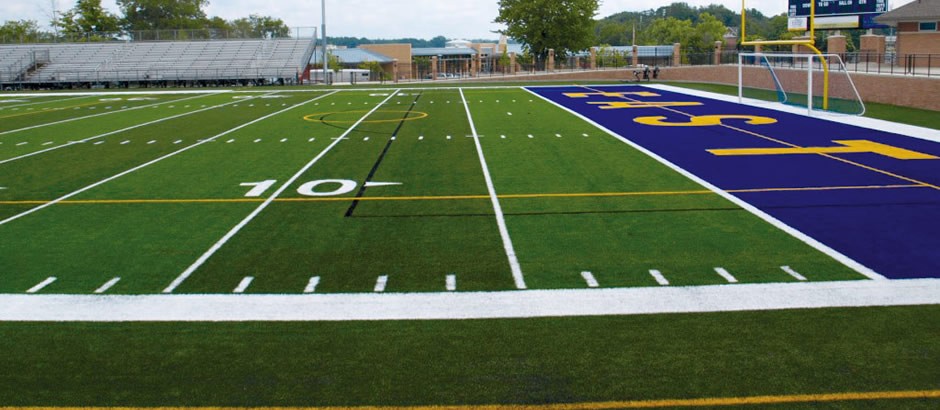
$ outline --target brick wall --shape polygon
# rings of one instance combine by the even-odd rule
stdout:
[[[359,46],[360,48],[370,50],[398,60],[398,74],[400,79],[406,79],[411,78],[411,71],[412,49],[411,44],[368,44]],[[392,74],[389,67],[389,74]]]

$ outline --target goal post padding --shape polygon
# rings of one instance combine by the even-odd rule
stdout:
[[[774,53],[741,53],[739,59],[739,95],[745,98],[768,101],[774,101],[789,105],[810,108],[809,102],[812,98],[812,110],[857,115],[864,115],[865,108],[848,72],[838,55],[824,55],[825,61],[817,54]],[[808,86],[812,80],[812,89]]]

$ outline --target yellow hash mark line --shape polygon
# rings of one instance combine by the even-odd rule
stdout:
[[[576,193],[501,194],[497,197],[501,199],[575,198],[631,197],[644,196],[663,196],[704,195],[715,194],[709,190],[688,190],[686,191],[647,191],[625,192]],[[456,200],[475,200],[490,199],[489,195],[451,195],[449,196],[405,196],[383,197],[364,197],[278,198],[274,202],[333,202],[362,201],[433,201]],[[59,204],[85,205],[102,204],[173,204],[204,203],[208,204],[221,203],[258,203],[265,202],[265,198],[240,198],[232,199],[220,198],[218,199],[137,199],[115,200],[70,200],[60,201]],[[773,188],[737,189],[724,191],[730,193],[756,193],[824,191],[882,189],[925,188],[929,186],[917,184],[915,185],[885,185]],[[52,201],[32,200],[0,201],[0,205],[43,205]]]
[[[269,410],[443,410],[447,409],[458,410],[480,409],[489,410],[515,409],[522,410],[560,410],[589,409],[593,410],[627,408],[703,407],[726,406],[785,404],[796,403],[812,403],[857,401],[920,399],[940,399],[940,390],[920,390],[918,391],[896,391],[779,395],[685,399],[642,400],[531,405],[454,405],[420,406],[379,406],[285,407],[239,407],[244,409]],[[148,410],[181,410],[185,409],[202,410],[232,410],[236,407],[149,407]],[[128,410],[132,407],[42,407],[60,410]],[[40,407],[0,407],[0,410],[32,410]]]
[[[834,156],[835,155],[824,153],[818,153],[818,155],[861,168],[916,184],[922,186],[940,190],[940,186],[935,185],[912,178],[908,177],[846,159]],[[798,145],[761,134],[722,123],[720,126],[780,144],[793,148],[805,148]],[[670,107],[661,106],[656,108],[662,109],[692,118],[696,116]],[[624,96],[619,97],[634,102],[644,102]],[[596,92],[602,91],[582,85],[583,88]]]

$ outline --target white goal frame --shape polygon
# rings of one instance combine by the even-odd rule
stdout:
[[[829,84],[831,68],[835,68],[837,72],[844,73],[854,95],[861,107],[861,112],[853,115],[863,116],[866,110],[864,103],[853,81],[839,55],[835,54],[787,53],[742,52],[738,54],[738,97],[739,103],[743,103],[744,77],[744,68],[754,64],[745,64],[746,59],[751,58],[755,60],[773,58],[789,58],[795,61],[805,60],[806,81],[807,111],[809,116],[818,108],[813,105],[814,97],[821,97],[814,94],[814,73],[823,72],[823,91],[821,96],[823,101],[820,111],[829,111]],[[766,64],[767,68],[770,72],[778,92],[782,91],[780,82],[772,64]],[[779,101],[783,104],[787,101]]]

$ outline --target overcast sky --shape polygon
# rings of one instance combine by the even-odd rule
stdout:
[[[331,36],[350,36],[374,38],[395,38],[412,37],[429,39],[440,34],[449,38],[498,38],[492,32],[501,29],[499,25],[492,23],[497,14],[499,0],[417,0],[401,1],[379,0],[327,0],[327,34]],[[205,13],[229,20],[255,14],[266,15],[281,18],[290,28],[319,26],[321,18],[321,2],[316,0],[211,0]],[[29,19],[36,20],[44,28],[48,26],[54,2],[59,10],[68,10],[74,6],[75,0],[0,0],[0,17],[3,21]],[[624,11],[642,11],[670,4],[673,0],[650,1],[646,0],[602,0],[598,18]],[[747,0],[747,7],[757,9],[768,16],[787,12],[786,0]],[[740,0],[684,0],[693,7],[719,3],[732,10],[740,10]],[[116,0],[101,0],[104,6],[117,14]],[[892,9],[914,0],[889,0]]]

